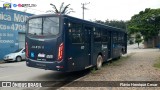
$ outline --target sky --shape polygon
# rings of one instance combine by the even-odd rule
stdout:
[[[71,13],[68,15],[73,16],[78,18],[82,18],[82,3],[90,3],[84,6],[87,8],[89,8],[88,9],[84,11],[84,19],[87,20],[92,20],[92,21],[96,20],[100,20],[104,21],[108,19],[111,20],[122,20],[127,21],[125,20],[130,20],[133,15],[137,14],[141,11],[144,11],[146,7],[147,8],[155,9],[160,8],[160,0],[0,0],[0,7],[3,7],[3,4],[6,2],[10,2],[13,4],[36,4],[36,7],[32,7],[25,9],[27,8],[19,7],[12,7],[12,9],[20,11],[26,11],[27,13],[40,14],[44,14],[49,10],[53,10],[52,6],[49,4],[51,3],[57,6],[58,10],[62,2],[64,2],[64,5],[71,4],[70,7],[71,9],[72,7],[75,12],[73,13]]]

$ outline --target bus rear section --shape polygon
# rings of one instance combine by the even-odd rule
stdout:
[[[65,71],[65,63],[63,59],[64,59],[64,44],[60,25],[60,20],[58,16],[49,16],[45,17],[41,16],[36,16],[38,17],[32,17],[28,19],[27,23],[26,27],[27,26],[26,40],[25,44],[26,50],[26,62],[27,66],[31,67],[44,69],[49,70]]]

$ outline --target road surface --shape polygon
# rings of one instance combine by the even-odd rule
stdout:
[[[12,62],[0,64],[0,81],[62,81],[62,82],[58,82],[59,83],[60,83],[62,87],[64,85],[68,83],[62,83],[64,81],[64,82],[70,80],[68,81],[72,81],[81,77],[87,74],[88,72],[89,74],[89,70],[79,71],[80,72],[65,73],[54,71],[40,69],[28,67],[26,66],[25,61],[21,62]],[[24,88],[0,88],[0,90],[7,90],[5,89],[10,90],[21,90]],[[57,82],[55,82],[50,86],[54,87],[54,83],[56,83],[57,85]],[[45,88],[40,88],[38,89],[42,90]],[[33,90],[35,89],[34,87]]]
[[[53,71],[40,69],[35,68],[27,67],[25,63],[27,62],[24,61],[22,62],[12,62],[0,64],[0,81],[60,81],[71,80],[71,81],[79,78],[84,76],[89,73],[89,70],[82,71],[70,73],[65,73]],[[138,51],[137,46],[137,44],[133,44],[135,45],[129,45],[128,48],[128,53],[135,52],[133,51]],[[142,45],[139,46],[142,47]]]

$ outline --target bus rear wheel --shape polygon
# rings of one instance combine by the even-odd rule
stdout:
[[[103,61],[103,59],[101,55],[98,55],[97,59],[96,62],[97,60],[96,64],[96,68],[97,70],[101,69]]]

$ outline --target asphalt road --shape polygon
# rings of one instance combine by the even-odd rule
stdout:
[[[0,81],[60,81],[62,82],[58,82],[58,85],[59,83],[61,87],[62,86],[67,84],[70,82],[63,83],[66,81],[72,81],[84,76],[89,73],[89,70],[85,70],[81,71],[68,73],[68,72],[66,73],[53,71],[40,69],[35,68],[27,67],[25,63],[27,62],[23,61],[21,62],[12,62],[0,64]],[[50,87],[54,87],[58,88],[60,87],[56,87],[57,82],[53,82]],[[0,88],[0,90],[14,90],[13,88],[9,89],[5,88]],[[24,88],[18,88],[18,90],[22,90]],[[40,88],[38,89],[42,90],[45,88]],[[17,88],[14,89],[17,90]],[[49,88],[45,89],[48,90],[48,89]],[[55,85],[53,84],[56,83]],[[35,89],[34,87],[33,89]]]
[[[25,61],[21,62],[12,62],[0,64],[0,81],[21,81],[32,80],[30,81],[35,80],[53,80],[52,77],[49,77],[56,74],[58,74],[58,72],[49,71],[33,68],[28,67],[25,65]]]
[[[71,76],[72,74],[74,78],[75,77],[78,77],[82,75],[83,76],[81,73],[85,73],[86,71],[75,72],[71,73],[65,73],[53,71],[40,69],[28,67],[26,66],[25,61],[21,61],[23,62],[12,62],[0,64],[0,81],[50,81],[61,80],[65,80],[66,78]],[[137,44],[132,45],[128,46],[128,51],[129,53],[135,50],[136,50],[137,46]],[[75,75],[73,74],[77,74],[77,76]],[[81,75],[78,75],[79,74]]]
[[[23,62],[12,62],[0,64],[0,81],[65,81],[69,80],[72,81],[84,76],[89,73],[89,70],[79,71],[80,72],[65,73],[53,71],[40,69],[28,67],[26,66],[25,61],[21,61]],[[135,50],[136,50],[137,46],[137,44],[132,45],[128,46],[128,51],[129,53]],[[64,86],[66,84],[65,82]]]

